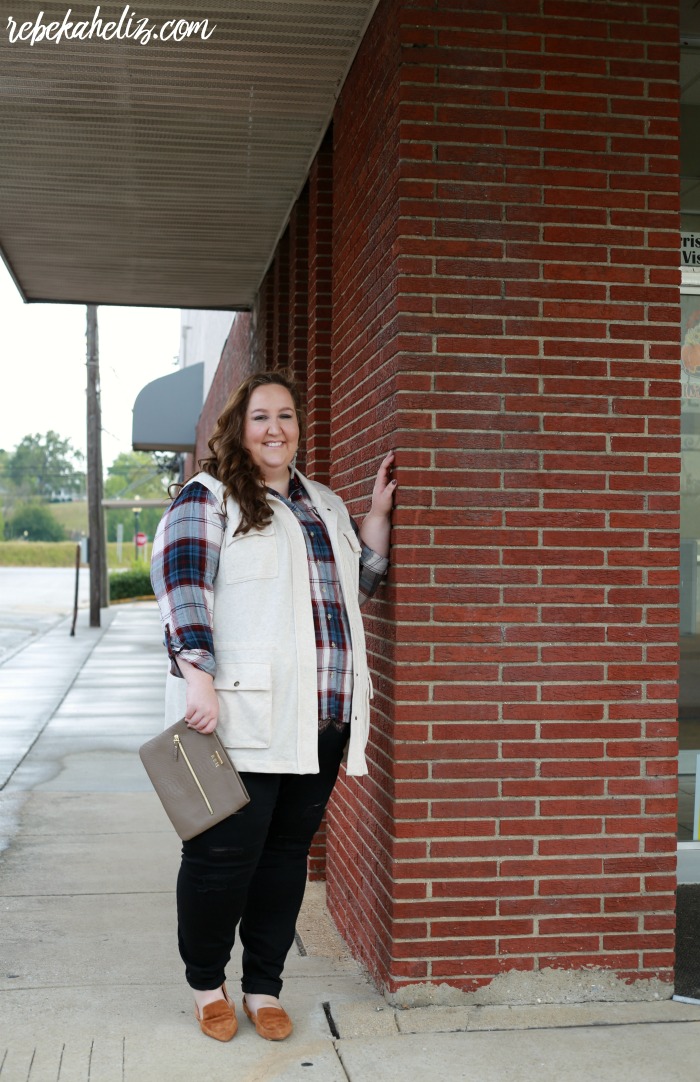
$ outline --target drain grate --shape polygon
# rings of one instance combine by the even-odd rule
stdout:
[[[332,1035],[335,1039],[339,1039],[340,1035],[331,1011],[331,1007],[329,1002],[323,1002],[322,1005],[324,1012],[326,1016],[329,1028]]]

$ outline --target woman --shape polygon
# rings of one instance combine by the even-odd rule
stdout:
[[[166,694],[167,725],[184,716],[191,728],[206,734],[216,729],[245,783],[252,800],[244,809],[184,844],[177,888],[179,946],[202,1032],[219,1040],[231,1040],[237,1029],[235,1010],[225,990],[225,970],[238,928],[243,950],[243,1008],[261,1036],[277,1041],[290,1035],[293,1024],[279,1002],[281,975],[304,894],[308,851],[334,785],[346,745],[348,775],[364,775],[371,691],[359,605],[374,593],[388,566],[390,518],[396,482],[389,479],[394,453],[384,458],[374,485],[371,508],[359,530],[336,493],[305,478],[294,466],[302,425],[299,390],[283,372],[265,372],[248,377],[232,395],[208,444],[212,455],[200,463],[202,471],[184,486],[161,521],[153,545],[152,581],[160,607],[171,665]]]

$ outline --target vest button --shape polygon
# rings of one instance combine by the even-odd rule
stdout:
[[[238,687],[240,683],[239,681],[235,681],[233,686],[236,687]]]

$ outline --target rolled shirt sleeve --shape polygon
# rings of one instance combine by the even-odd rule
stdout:
[[[389,558],[381,556],[372,549],[363,544],[360,556],[360,573],[358,594],[360,607],[374,595],[385,576],[387,570],[389,566]]]
[[[361,540],[359,527],[355,520],[350,516],[353,529],[362,546],[360,556],[360,569],[358,593],[360,607],[375,594],[384,577],[389,566],[389,558],[380,555]]]
[[[213,642],[213,587],[218,568],[225,526],[225,517],[214,495],[203,485],[193,481],[182,490],[161,519],[153,543],[151,570],[151,580],[160,611],[166,645],[173,675],[182,677],[178,664],[180,658],[214,676],[216,669]]]

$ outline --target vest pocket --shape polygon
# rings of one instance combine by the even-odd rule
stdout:
[[[272,734],[272,697],[270,664],[245,661],[222,660],[217,662],[217,671],[214,683],[220,705],[219,724],[220,736],[225,746],[233,748],[266,748],[270,746]]]
[[[258,579],[275,578],[278,574],[278,563],[277,542],[273,525],[271,523],[260,530],[252,530],[247,533],[233,536],[227,545],[223,555],[225,579],[229,584]]]

